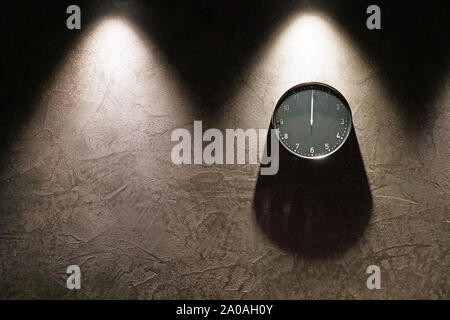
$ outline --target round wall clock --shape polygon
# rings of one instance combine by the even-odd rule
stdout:
[[[328,85],[322,83],[312,82],[298,85],[288,90],[279,100],[276,106],[272,119],[272,125],[276,130],[281,144],[290,152],[302,158],[315,159],[323,158],[337,151],[345,142],[348,137],[351,130],[352,122],[351,110],[344,96],[335,89]]]

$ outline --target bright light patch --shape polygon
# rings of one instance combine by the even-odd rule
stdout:
[[[150,63],[154,63],[154,59],[148,43],[144,43],[143,39],[138,35],[138,31],[125,19],[118,17],[110,17],[101,21],[88,32],[88,37],[82,42],[80,51],[76,51],[80,60],[77,77],[78,84],[83,83],[89,83],[93,75],[100,75],[105,78],[100,80],[112,81],[123,86],[127,87],[136,82],[136,73],[140,68]]]
[[[104,67],[106,72],[112,72],[117,68],[121,66],[127,65],[134,60],[133,57],[139,53],[139,47],[137,44],[139,41],[134,31],[128,23],[122,19],[116,18],[109,18],[100,23],[87,45],[98,54],[98,62]]]
[[[329,70],[333,68],[333,62],[335,62],[338,51],[336,36],[326,23],[321,18],[314,16],[304,16],[290,23],[287,29],[273,47],[274,53],[284,57],[283,63],[287,63],[291,66],[287,78],[292,80],[301,77],[307,79],[318,79],[323,76]]]
[[[168,127],[176,126],[186,122],[189,112],[180,112],[182,107],[189,110],[186,106],[186,98],[178,87],[178,81],[164,61],[163,57],[148,37],[131,22],[121,16],[104,18],[83,31],[82,37],[60,64],[56,74],[52,78],[45,91],[40,105],[36,109],[38,114],[32,120],[26,134],[31,136],[43,128],[48,128],[58,137],[64,141],[63,145],[68,153],[76,154],[78,158],[93,158],[127,150],[141,150],[149,148],[151,137],[166,131]]]
[[[247,126],[255,126],[255,115],[257,115],[258,126],[266,127],[270,120],[275,105],[280,96],[290,88],[297,84],[307,82],[323,82],[336,88],[349,100],[353,114],[358,111],[360,95],[359,90],[361,83],[373,82],[372,87],[379,88],[375,73],[359,50],[345,32],[331,20],[323,15],[310,12],[292,16],[268,39],[266,44],[244,72],[243,76],[244,84],[233,105],[239,106],[248,105],[248,101],[255,101],[254,105],[249,108],[242,108],[234,110],[229,114],[237,121],[236,125]],[[234,116],[235,111],[240,116]],[[357,116],[355,122],[359,125]]]
[[[348,86],[367,76],[367,69],[360,53],[342,31],[327,18],[317,14],[310,13],[295,17],[288,21],[274,40],[270,42],[260,57],[260,67],[270,72],[276,72],[275,77],[279,79],[280,88],[283,92],[289,87],[299,83],[315,81],[324,82],[336,87],[344,93]]]

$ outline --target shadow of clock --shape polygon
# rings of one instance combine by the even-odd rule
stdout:
[[[275,243],[284,250],[312,259],[322,259],[340,255],[357,242],[363,234],[368,224],[372,208],[372,199],[363,162],[355,133],[353,128],[344,146],[336,152],[325,159],[317,160],[310,160],[297,157],[280,146],[280,165],[278,173],[272,176],[259,175],[254,196],[253,204],[257,222],[265,234]]]

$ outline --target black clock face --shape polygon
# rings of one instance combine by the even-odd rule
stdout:
[[[337,151],[345,142],[350,132],[352,124],[351,111],[348,104],[343,96],[336,90],[328,85],[317,83],[309,83],[296,86],[287,91],[279,100],[275,109],[272,121],[272,125],[277,131],[281,144],[291,152],[300,157],[314,159],[323,158]]]

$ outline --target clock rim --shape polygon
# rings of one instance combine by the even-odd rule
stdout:
[[[348,102],[344,96],[335,88],[325,83],[319,82],[305,82],[296,85],[288,89],[278,100],[275,106],[272,117],[271,121],[272,127],[276,129],[275,122],[275,114],[278,109],[281,105],[282,101],[284,101],[286,97],[291,95],[293,91],[305,86],[314,85],[320,87],[324,87],[332,91],[344,104],[348,108],[350,117],[349,126],[348,130],[341,144],[335,149],[331,152],[327,154],[313,157],[301,155],[296,153],[288,148],[283,142],[280,138],[277,130],[275,130],[278,139],[281,144],[286,150],[295,155],[301,158],[312,160],[317,160],[325,158],[333,154],[341,148],[345,143],[353,127],[353,123],[352,111]]]

